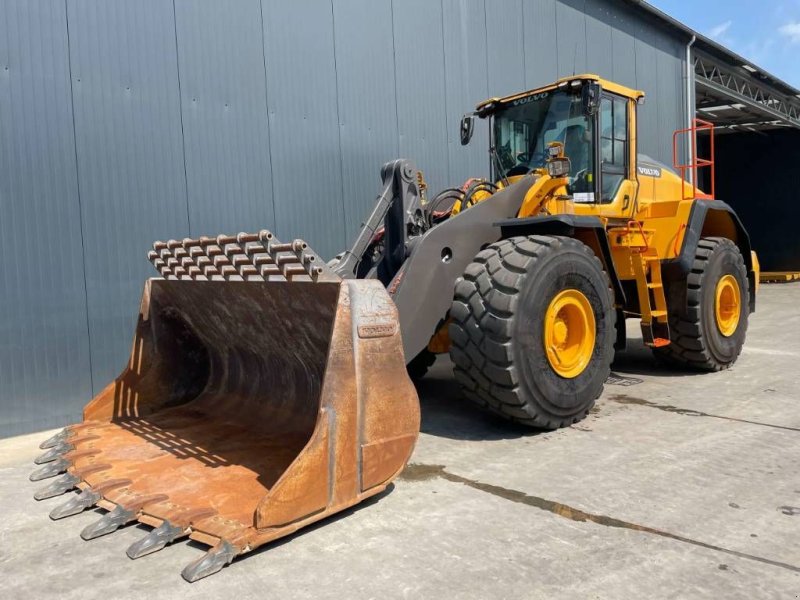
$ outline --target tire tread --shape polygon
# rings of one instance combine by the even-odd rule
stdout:
[[[578,240],[554,236],[535,235],[524,237],[512,237],[492,244],[478,254],[464,272],[464,277],[456,286],[450,325],[451,355],[454,365],[455,378],[461,385],[466,397],[503,418],[534,427],[552,429],[569,425],[585,418],[597,397],[579,414],[566,417],[556,417],[544,413],[531,402],[523,399],[512,350],[514,319],[523,282],[534,262],[541,259],[546,253],[559,252],[566,249],[581,251],[603,270],[602,263],[590,249]]]

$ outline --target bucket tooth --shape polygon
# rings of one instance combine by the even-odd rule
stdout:
[[[66,441],[71,434],[69,429],[66,428],[55,434],[40,444],[38,448],[45,450],[62,443]]]
[[[65,453],[74,449],[73,445],[66,442],[61,443],[51,447],[45,452],[39,456],[34,461],[34,463],[39,465],[49,463],[59,458]]]
[[[37,500],[41,500],[61,495],[75,488],[80,481],[80,478],[70,473],[65,473],[64,475],[54,480],[49,484],[35,493],[33,497]]]
[[[127,549],[126,553],[129,558],[134,559],[153,553],[162,549],[168,544],[179,538],[188,534],[188,529],[178,526],[172,525],[169,521],[164,520],[161,525],[139,540],[135,542]]]
[[[56,520],[77,514],[94,505],[100,500],[101,494],[95,491],[90,488],[86,488],[78,494],[74,496],[64,503],[53,509],[49,515],[51,519]]]
[[[235,547],[227,541],[223,540],[212,548],[202,557],[192,562],[184,568],[181,574],[184,579],[191,583],[220,571],[224,567],[231,563],[238,553]]]
[[[38,481],[59,475],[65,472],[71,463],[62,457],[46,464],[32,473],[29,477],[29,481]]]
[[[136,513],[126,509],[121,506],[116,506],[112,511],[106,514],[100,519],[84,528],[80,534],[83,539],[87,541],[116,531],[117,529],[135,519]]]

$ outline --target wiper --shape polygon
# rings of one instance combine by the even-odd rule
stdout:
[[[503,183],[506,187],[510,185],[509,181],[503,168],[497,151],[495,146],[490,146],[490,153],[491,157],[495,163],[497,170],[498,174],[500,174]]]

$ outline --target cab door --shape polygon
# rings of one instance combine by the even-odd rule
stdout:
[[[610,218],[620,217],[626,218],[633,214],[633,209],[636,197],[637,186],[636,179],[632,177],[634,161],[635,143],[633,143],[636,105],[630,99],[604,91],[601,100],[598,129],[599,137],[600,180],[599,201],[599,213]]]

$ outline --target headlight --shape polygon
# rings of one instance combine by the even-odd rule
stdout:
[[[551,178],[559,178],[566,177],[570,174],[571,164],[569,158],[563,157],[565,158],[555,158],[548,161],[547,166],[548,173]]]

